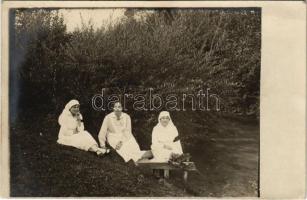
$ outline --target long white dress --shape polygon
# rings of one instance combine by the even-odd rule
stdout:
[[[159,118],[159,122],[154,128],[152,134],[152,143],[151,148],[154,158],[153,158],[155,161],[166,162],[169,160],[172,153],[179,154],[183,154],[182,147],[180,141],[178,141],[174,142],[174,140],[178,135],[178,131],[176,127],[174,125],[171,120],[170,120],[169,124],[165,127],[160,123],[160,118],[164,116],[168,116],[170,118],[169,114],[166,113],[169,113],[164,111],[164,113],[160,114]],[[171,150],[165,148],[165,145],[170,146]]]
[[[76,148],[87,151],[96,144],[98,146],[97,142],[94,139],[90,134],[90,133],[84,130],[84,125],[82,121],[79,125],[77,119],[77,118],[73,116],[69,110],[71,106],[67,105],[60,116],[58,121],[61,127],[59,132],[58,137],[57,143],[64,145],[76,147]],[[80,117],[82,120],[82,116],[80,113]]]
[[[121,113],[119,120],[113,111],[112,113],[108,114],[104,119],[98,136],[100,145],[104,146],[107,141],[111,147],[115,149],[117,144],[121,141],[122,145],[120,149],[115,151],[123,158],[125,162],[127,162],[132,159],[135,162],[141,158],[145,151],[141,151],[137,142],[134,137],[132,133],[131,126],[131,119],[129,115],[125,113]]]

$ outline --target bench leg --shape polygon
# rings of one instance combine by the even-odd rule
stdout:
[[[160,170],[158,169],[153,169],[152,172],[153,170],[153,175],[157,178],[161,177],[160,176]]]
[[[164,178],[168,179],[169,177],[169,170],[168,169],[164,169]]]
[[[183,176],[183,177],[185,184],[187,183],[188,175],[188,171],[184,171]]]

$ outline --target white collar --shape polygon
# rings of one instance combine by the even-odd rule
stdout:
[[[111,117],[118,119],[117,118],[117,117],[113,111]],[[123,111],[120,116],[120,120],[121,119],[123,118],[125,113]]]

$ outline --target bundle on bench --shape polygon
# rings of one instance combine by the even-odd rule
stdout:
[[[186,167],[179,167],[172,165],[167,162],[158,162],[145,159],[147,160],[142,160],[137,163],[139,164],[137,165],[151,168],[153,170],[163,170],[164,172],[164,178],[168,179],[169,177],[169,171],[172,170],[183,170],[183,178],[185,182],[187,182],[188,176],[188,172],[191,171],[197,171],[196,167],[194,163],[195,162],[183,162],[184,165],[186,165]]]

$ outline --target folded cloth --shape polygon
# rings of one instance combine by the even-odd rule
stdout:
[[[171,165],[175,167],[181,168],[184,169],[189,168],[190,163],[189,162],[191,157],[189,153],[185,153],[180,155],[178,154],[172,154],[169,161],[167,162]]]

